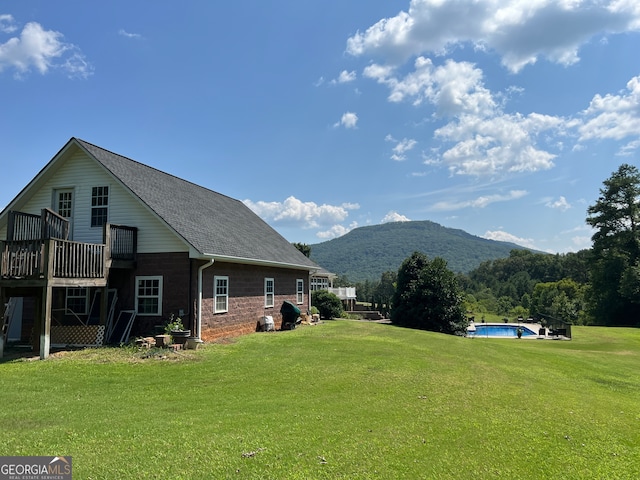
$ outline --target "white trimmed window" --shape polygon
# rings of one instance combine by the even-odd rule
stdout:
[[[265,285],[264,289],[265,295],[265,307],[274,307],[275,298],[274,278],[265,278]]]
[[[328,290],[329,286],[329,283],[328,278],[324,277],[312,277],[311,279],[310,288],[312,291],[321,290]]]
[[[85,315],[88,311],[88,289],[85,287],[68,287],[66,290],[66,295],[65,306],[68,313],[70,311],[78,315]]]
[[[109,190],[109,186],[101,186],[99,187],[92,187],[91,206],[91,227],[102,227],[107,221],[108,216]]]
[[[297,279],[296,282],[296,300],[297,304],[302,304],[304,301],[304,280],[302,279]]]
[[[214,276],[214,313],[224,313],[228,311],[228,298],[229,280],[228,276]]]
[[[163,276],[136,276],[136,293],[135,302],[137,315],[144,316],[157,316],[162,315],[162,296]]]

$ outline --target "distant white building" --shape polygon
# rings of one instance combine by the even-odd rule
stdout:
[[[345,310],[350,311],[355,310],[356,298],[356,287],[334,287],[333,283],[337,275],[323,268],[313,273],[310,278],[310,291],[321,290],[326,290],[336,295],[343,303]]]

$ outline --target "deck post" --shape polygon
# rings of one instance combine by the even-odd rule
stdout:
[[[0,359],[3,358],[4,353],[5,335],[5,323],[6,319],[4,317],[6,311],[5,304],[7,299],[5,293],[5,288],[0,287],[0,307],[2,310],[2,327],[0,330]],[[6,334],[7,336],[9,332],[7,330]]]
[[[108,286],[102,287],[100,307],[99,321],[99,325],[105,325],[106,329],[107,314],[109,306],[108,301]],[[106,335],[106,330],[105,333]]]
[[[43,360],[49,356],[50,350],[51,311],[52,307],[52,287],[48,285],[42,288],[42,297],[40,301],[41,326],[40,341],[40,359]]]

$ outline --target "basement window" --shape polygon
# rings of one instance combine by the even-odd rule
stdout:
[[[85,287],[68,287],[66,291],[65,307],[66,311],[65,313],[69,314],[72,312],[77,315],[83,315],[87,314],[88,298],[88,289]]]
[[[162,315],[162,276],[136,276],[136,295],[135,302],[137,315],[144,316],[157,316]]]

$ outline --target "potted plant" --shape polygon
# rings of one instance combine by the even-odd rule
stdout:
[[[172,314],[170,314],[169,321],[165,328],[165,332],[170,335],[173,339],[173,343],[184,344],[186,340],[190,335],[190,330],[184,328],[182,321],[180,317],[176,317]]]

